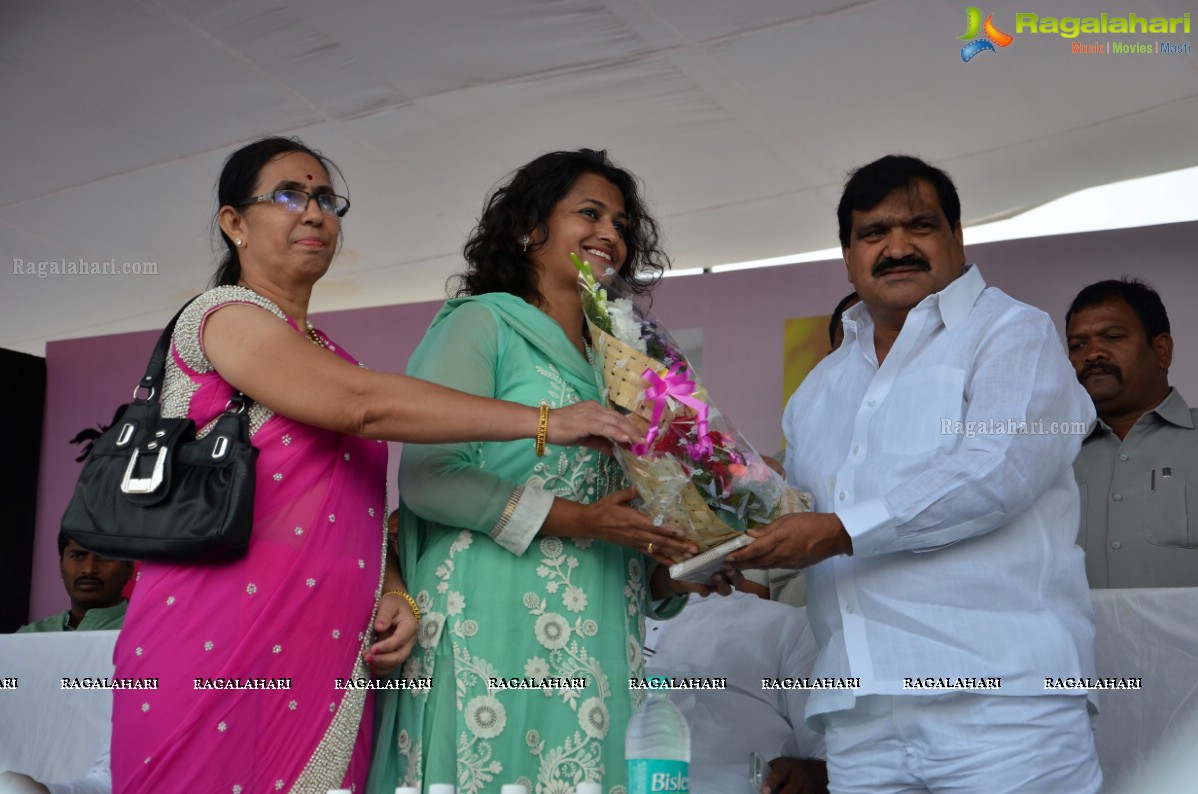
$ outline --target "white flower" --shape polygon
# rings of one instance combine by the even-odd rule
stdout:
[[[468,619],[461,624],[461,635],[465,637],[471,637],[476,635],[478,630],[478,623],[472,619]]]
[[[534,632],[537,639],[543,646],[551,650],[556,650],[565,647],[569,639],[570,627],[568,623],[562,616],[555,613],[547,613],[540,616],[536,622]]]
[[[434,648],[439,642],[443,627],[445,618],[444,614],[434,611],[429,611],[424,614],[419,630],[418,641],[422,648]]]
[[[532,678],[543,678],[548,676],[550,669],[547,661],[541,657],[532,657],[526,663],[524,667],[524,676]]]
[[[606,737],[610,726],[608,709],[600,697],[592,697],[583,702],[578,709],[578,715],[579,725],[587,736],[593,739],[602,740]]]
[[[227,729],[227,724],[222,721],[218,723],[217,728],[218,732],[225,732]]]
[[[617,299],[608,303],[608,312],[612,323],[613,335],[622,342],[637,349],[643,353],[647,352],[646,342],[641,337],[641,325],[632,302],[627,299]]]
[[[455,616],[461,613],[465,605],[465,600],[463,595],[456,591],[450,591],[448,594],[446,610],[447,614],[451,616]]]
[[[429,591],[422,590],[416,594],[417,604],[423,614],[431,609],[432,601]]]
[[[535,729],[527,731],[525,739],[527,744],[531,747],[535,747],[540,741],[539,733]]]
[[[498,699],[491,695],[477,696],[469,702],[465,709],[465,719],[467,727],[478,737],[486,739],[493,739],[501,734],[506,724],[506,714],[504,706]]]
[[[468,530],[463,530],[451,545],[450,550],[451,554],[464,550],[472,544],[474,533]]]
[[[546,588],[547,592],[552,593],[556,593],[558,590],[561,583],[556,580],[552,580],[546,583]]]
[[[636,558],[631,558],[628,563],[628,567],[629,577],[632,582],[639,582],[642,577],[642,571],[640,561]]]
[[[288,705],[289,710],[293,711],[297,709],[298,704],[296,700],[291,700]]]
[[[579,629],[580,633],[588,637],[596,636],[598,632],[598,623],[592,619],[588,619],[583,621]]]
[[[539,543],[542,554],[549,558],[556,558],[562,553],[562,543],[559,538],[550,536],[542,538]]]
[[[527,592],[523,598],[523,603],[526,608],[533,609],[537,608],[541,602],[539,598],[534,592]]]
[[[205,641],[204,646],[204,651],[211,651],[215,644],[211,641]]]
[[[586,609],[588,602],[587,594],[580,588],[575,586],[568,586],[563,596],[563,601],[567,610],[574,613],[579,613]]]

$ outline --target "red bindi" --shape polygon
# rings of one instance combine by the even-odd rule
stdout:
[[[311,182],[313,178],[311,174],[307,175],[307,179]]]

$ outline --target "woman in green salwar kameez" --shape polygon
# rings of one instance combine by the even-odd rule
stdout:
[[[379,690],[370,793],[391,794],[397,784],[454,783],[459,794],[497,792],[503,783],[524,783],[533,794],[571,794],[579,782],[600,782],[609,794],[625,791],[624,732],[638,697],[628,679],[642,677],[643,616],[668,617],[681,609],[686,585],[669,580],[662,554],[696,552],[672,527],[658,527],[629,505],[634,498],[614,460],[594,449],[547,446],[539,457],[534,444],[468,443],[430,446],[405,445],[400,471],[400,556],[405,580],[424,615],[417,646],[402,672],[407,679],[431,678],[431,689]],[[457,297],[445,304],[409,363],[409,374],[479,395],[552,407],[601,398],[592,371],[572,252],[592,262],[598,273],[610,267],[642,291],[656,281],[668,261],[658,246],[656,225],[644,210],[635,177],[611,164],[604,152],[585,150],[546,154],[523,167],[491,196],[464,253],[468,262]]]

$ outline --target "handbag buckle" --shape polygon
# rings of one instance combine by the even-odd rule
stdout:
[[[128,465],[120,486],[123,493],[130,494],[147,494],[152,493],[162,484],[167,448],[163,446],[159,448],[150,478],[132,478],[134,473],[140,450],[135,449]]]

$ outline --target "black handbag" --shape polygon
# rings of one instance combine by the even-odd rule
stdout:
[[[116,559],[200,562],[232,559],[245,554],[252,529],[257,449],[250,443],[247,410],[248,398],[237,392],[206,436],[197,440],[194,421],[186,418],[161,418],[159,401],[171,336],[182,309],[161,333],[144,376],[134,393],[134,399],[117,422],[97,439],[80,475],[61,525],[65,534],[87,550]]]

